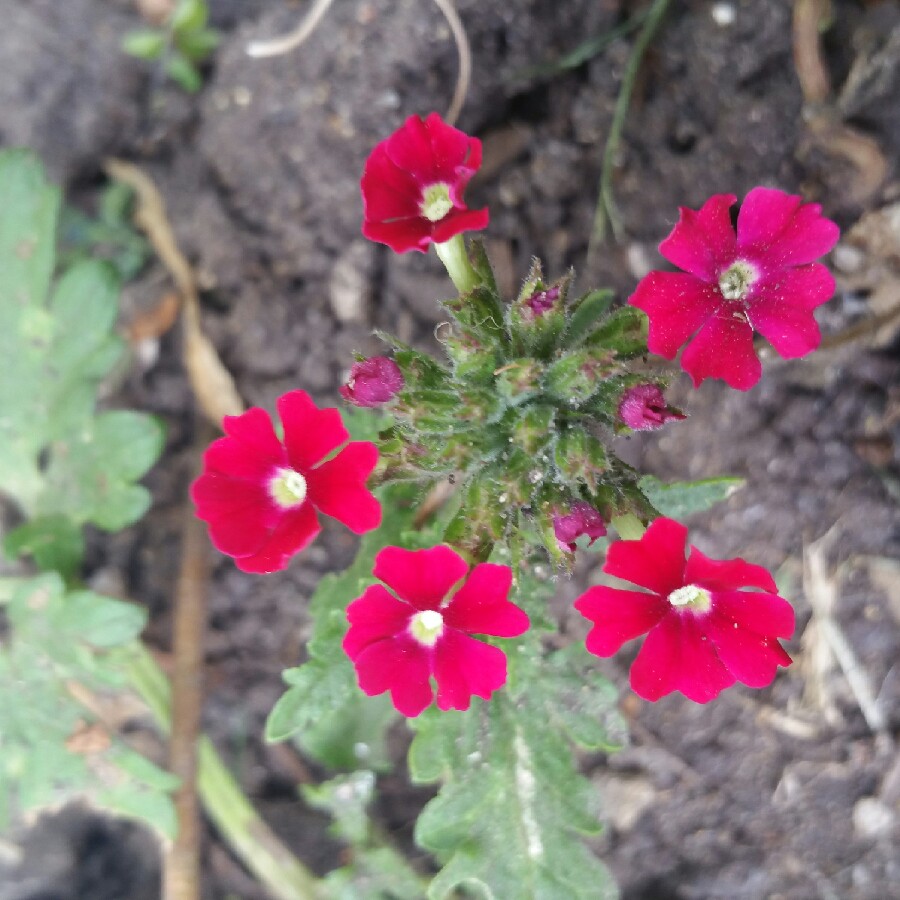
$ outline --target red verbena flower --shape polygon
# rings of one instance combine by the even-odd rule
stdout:
[[[364,486],[378,459],[377,446],[368,442],[351,442],[337,409],[318,409],[307,393],[297,390],[279,397],[277,407],[284,431],[284,441],[277,438],[268,412],[255,406],[240,416],[226,416],[223,423],[226,436],[215,440],[205,452],[203,471],[190,487],[198,518],[207,521],[211,540],[218,550],[235,558],[236,566],[246,572],[267,573],[285,568],[291,556],[308,545],[320,531],[317,512],[336,518],[357,534],[377,528],[381,520],[380,503]]]
[[[663,393],[658,385],[648,383],[630,387],[624,391],[618,406],[618,417],[632,430],[638,431],[659,429],[669,421],[685,420],[686,416],[668,406]]]
[[[400,369],[394,361],[388,357],[378,356],[354,363],[350,371],[348,382],[338,389],[343,398],[360,407],[371,407],[378,406],[393,399],[404,385],[404,379]]]
[[[466,185],[481,165],[482,155],[481,142],[445,123],[436,112],[423,119],[415,115],[408,118],[402,127],[374,148],[367,160],[361,182],[364,211],[363,234],[371,240],[386,244],[398,254],[412,250],[425,251],[430,243],[443,243],[461,232],[484,229],[489,222],[488,209],[469,210],[462,197]]]
[[[626,641],[648,634],[630,672],[631,687],[642,698],[653,701],[676,690],[697,703],[706,703],[736,681],[757,688],[771,684],[778,666],[790,666],[791,659],[776,638],[790,638],[794,630],[794,612],[789,603],[778,595],[774,580],[765,569],[738,559],[723,561],[709,559],[692,545],[685,561],[686,526],[662,517],[652,523],[640,540],[616,541],[610,546],[603,571],[647,589],[648,593],[601,586],[591,588],[576,601],[575,607],[595,625],[587,636],[586,649],[600,657],[613,656]]]
[[[735,233],[729,210],[738,198],[729,194],[713,195],[698,212],[682,206],[680,220],[659,247],[660,253],[684,272],[651,272],[640,283],[628,302],[646,312],[650,319],[648,350],[671,360],[687,341],[680,366],[691,375],[695,387],[708,377],[720,378],[738,390],[748,390],[761,378],[761,366],[753,348],[753,330],[763,335],[783,358],[799,358],[819,346],[821,336],[812,311],[832,297],[835,283],[827,269],[814,261],[832,249],[840,235],[836,224],[822,216],[820,204],[804,204],[801,197],[759,186],[748,193],[739,211]]]
[[[373,574],[384,583],[371,586],[348,607],[349,630],[342,645],[354,664],[360,688],[370,697],[390,690],[393,705],[405,716],[415,717],[431,704],[434,697],[431,678],[437,682],[437,706],[442,710],[468,708],[473,695],[486,699],[506,681],[506,656],[500,649],[469,637],[473,633],[504,637],[520,636],[530,626],[527,614],[507,599],[513,576],[508,566],[482,563],[470,570],[466,561],[446,545],[414,551],[388,546],[376,556]],[[466,579],[454,593],[453,588]]]
[[[577,539],[586,534],[590,538],[589,545],[594,543],[598,538],[607,535],[607,530],[599,512],[595,508],[585,501],[572,501],[568,514],[562,515],[558,514],[553,516],[554,535],[561,551],[575,553]]]

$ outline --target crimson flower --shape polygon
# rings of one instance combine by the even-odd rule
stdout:
[[[443,243],[461,232],[486,228],[489,217],[488,209],[469,210],[462,199],[465,187],[482,164],[481,142],[445,123],[436,112],[423,119],[411,115],[402,127],[374,148],[367,160],[361,182],[364,210],[363,235],[371,240],[386,244],[398,254],[412,250],[425,251],[430,243]]]
[[[437,705],[441,710],[468,709],[473,695],[486,699],[506,682],[506,656],[500,649],[469,637],[473,633],[505,637],[519,636],[530,626],[526,613],[507,599],[513,578],[510,567],[487,563],[478,564],[470,571],[466,561],[446,545],[414,551],[388,546],[376,556],[373,574],[392,590],[373,584],[347,608],[350,627],[343,641],[343,648],[355,665],[360,688],[370,697],[390,690],[393,705],[405,716],[415,717],[431,704],[434,694],[430,679],[437,681]],[[454,593],[453,588],[466,579]]]
[[[686,416],[668,406],[663,393],[658,385],[648,383],[630,387],[624,391],[618,406],[618,416],[628,427],[635,431],[655,430],[660,428],[669,421],[684,420]]]
[[[235,558],[236,565],[245,572],[268,573],[285,568],[291,556],[308,545],[320,531],[317,512],[334,517],[358,534],[379,526],[382,514],[379,502],[364,486],[379,457],[376,446],[368,442],[351,442],[337,409],[318,409],[306,392],[299,390],[282,395],[276,403],[284,431],[284,442],[277,438],[268,412],[256,406],[239,416],[225,416],[223,425],[226,436],[215,440],[205,452],[203,471],[190,487],[198,518],[207,521],[211,540],[218,550]]]
[[[671,360],[687,341],[680,364],[698,387],[707,377],[721,378],[737,390],[748,390],[761,378],[761,366],[753,348],[753,330],[763,335],[783,358],[799,358],[815,349],[822,339],[812,310],[832,297],[835,280],[824,266],[813,261],[831,250],[839,238],[838,226],[821,215],[821,207],[775,189],[756,187],[747,194],[738,215],[736,233],[728,211],[738,198],[729,194],[713,195],[698,212],[682,206],[680,220],[659,248],[661,254],[684,272],[652,272],[642,280],[628,302],[646,312],[650,319],[648,350]]]
[[[562,515],[558,514],[553,516],[554,535],[561,551],[575,553],[577,539],[586,534],[590,538],[589,545],[594,543],[598,538],[607,535],[607,530],[600,514],[595,508],[585,501],[572,501],[568,514]]]
[[[404,379],[400,369],[394,361],[387,357],[380,356],[370,358],[354,363],[350,371],[348,382],[338,389],[343,398],[360,407],[374,407],[387,402],[394,398],[404,385]]]
[[[652,523],[640,540],[616,541],[610,546],[603,571],[647,589],[648,593],[601,586],[591,588],[575,602],[575,607],[595,625],[587,636],[586,649],[600,657],[613,656],[626,641],[648,633],[629,674],[634,692],[651,702],[676,690],[697,703],[706,703],[736,681],[758,688],[771,684],[778,666],[790,666],[791,659],[776,638],[790,638],[794,630],[794,613],[787,601],[777,595],[776,584],[767,570],[739,559],[720,561],[709,559],[693,546],[685,562],[686,526],[662,517]],[[743,591],[746,586],[760,590]]]

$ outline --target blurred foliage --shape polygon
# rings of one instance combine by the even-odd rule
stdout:
[[[207,0],[179,0],[169,18],[161,28],[142,28],[130,32],[123,38],[122,47],[129,55],[149,61],[158,61],[164,74],[188,93],[196,93],[202,86],[200,67],[211,55],[219,45],[221,37],[217,31],[208,27],[209,9]]]

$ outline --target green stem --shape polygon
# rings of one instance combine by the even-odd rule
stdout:
[[[247,867],[267,888],[276,900],[313,900],[320,895],[317,880],[289,851],[259,816],[219,756],[210,740],[205,736],[200,739],[198,766],[198,789],[206,811],[222,835]],[[160,728],[167,732],[170,726],[169,685],[167,678],[144,645],[137,644],[128,662],[127,670],[131,683],[149,707]]]
[[[453,283],[460,295],[468,293],[480,284],[480,280],[469,259],[463,238],[461,234],[457,234],[446,242],[434,244],[435,251],[445,267]]]
[[[624,72],[603,156],[598,199],[587,259],[592,260],[597,246],[605,240],[607,219],[617,241],[621,239],[624,233],[621,217],[612,191],[612,174],[619,151],[624,124],[630,104],[636,78],[644,55],[658,28],[667,9],[669,0],[654,0],[636,40]]]

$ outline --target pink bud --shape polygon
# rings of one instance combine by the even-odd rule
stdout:
[[[641,384],[627,389],[623,394],[618,407],[618,416],[628,427],[635,431],[654,430],[662,427],[666,422],[686,419],[685,415],[669,407],[660,388],[654,384]]]
[[[537,291],[524,301],[524,305],[530,310],[532,317],[536,318],[549,311],[559,298],[561,289],[557,286],[546,290]]]
[[[599,512],[587,502],[581,501],[573,501],[570,506],[570,512],[566,515],[554,515],[553,520],[554,533],[558,544],[562,552],[576,552],[576,540],[583,535],[587,535],[590,539],[590,544],[600,537],[606,535],[607,530]]]
[[[353,364],[347,383],[338,389],[343,398],[360,407],[373,407],[387,402],[394,398],[404,385],[404,381],[401,371],[394,361],[387,357],[374,357]]]

